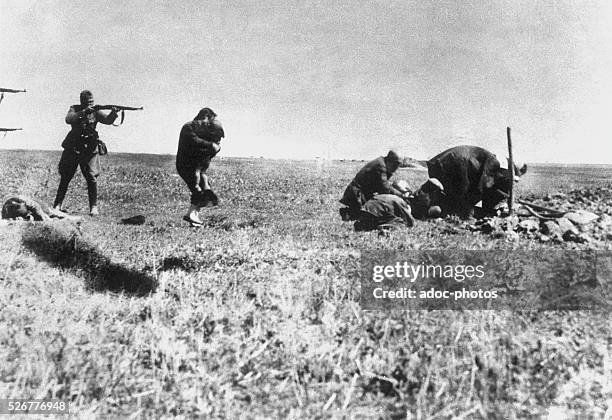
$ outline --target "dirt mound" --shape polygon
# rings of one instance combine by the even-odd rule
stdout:
[[[612,240],[612,187],[598,187],[593,189],[580,189],[574,190],[567,194],[563,193],[550,194],[543,197],[528,195],[518,203],[515,214],[508,217],[492,217],[482,219],[473,224],[468,225],[468,229],[493,235],[497,237],[505,237],[510,240],[517,240],[521,237],[536,239],[542,242],[566,242],[589,243],[605,242]]]

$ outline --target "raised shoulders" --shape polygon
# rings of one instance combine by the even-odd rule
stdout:
[[[430,158],[430,162],[451,156],[472,157],[485,155],[490,154],[487,150],[483,148],[478,146],[466,145],[458,145],[443,151],[431,159]]]
[[[385,165],[384,157],[381,156],[374,159],[366,164],[366,167],[371,168],[386,168],[386,163]]]

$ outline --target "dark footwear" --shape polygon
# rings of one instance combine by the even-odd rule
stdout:
[[[349,208],[340,208],[339,211],[341,218],[344,221],[350,221],[351,219],[350,211]]]

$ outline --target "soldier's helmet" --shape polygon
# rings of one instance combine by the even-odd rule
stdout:
[[[92,92],[88,90],[83,90],[80,94],[80,103],[83,105],[87,105],[89,101],[93,96]]]

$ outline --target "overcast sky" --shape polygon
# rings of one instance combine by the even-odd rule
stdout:
[[[405,1],[310,0],[132,1],[127,2],[0,0],[0,87],[26,88],[27,94],[7,95],[0,105],[0,127],[23,127],[24,131],[12,133],[0,140],[0,148],[58,149],[68,129],[63,117],[84,88],[92,90],[97,103],[144,106],[145,110],[127,113],[124,126],[98,128],[111,151],[175,154],[180,127],[206,105],[217,111],[226,131],[222,155],[303,158],[374,158],[392,147],[412,157],[424,159],[456,144],[477,144],[502,153],[506,146],[506,126],[511,126],[516,153],[526,162],[612,163],[612,123],[612,1]]]

